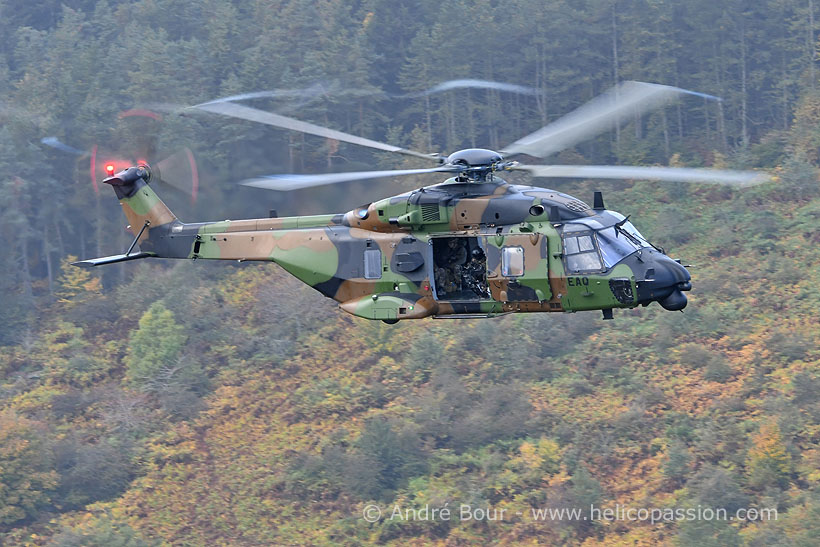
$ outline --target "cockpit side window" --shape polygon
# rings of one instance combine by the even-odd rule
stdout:
[[[594,233],[590,231],[567,231],[566,228],[563,235],[564,251],[564,256],[568,273],[598,272],[604,270]]]

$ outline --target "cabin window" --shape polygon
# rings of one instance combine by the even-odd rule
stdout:
[[[382,275],[381,254],[380,249],[376,248],[374,249],[366,249],[364,252],[364,275],[365,279],[380,279]]]
[[[502,275],[506,277],[518,277],[524,275],[524,251],[522,247],[504,247],[502,250]]]

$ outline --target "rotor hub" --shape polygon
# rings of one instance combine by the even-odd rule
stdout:
[[[471,148],[458,151],[453,153],[448,156],[446,161],[448,164],[459,165],[470,167],[485,167],[490,168],[504,159],[501,154],[492,150],[477,148]]]
[[[457,151],[449,155],[447,159],[448,164],[460,169],[457,179],[464,181],[480,182],[486,180],[488,176],[495,170],[503,158],[500,153],[487,149],[474,148]]]

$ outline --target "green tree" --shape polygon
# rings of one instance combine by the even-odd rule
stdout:
[[[49,547],[156,547],[162,543],[156,540],[145,541],[132,527],[113,516],[110,511],[106,511],[82,522],[78,525],[67,527],[58,534],[54,536],[48,544]]]
[[[667,448],[666,457],[662,469],[665,477],[677,485],[682,484],[683,480],[688,474],[689,468],[692,458],[685,444],[677,439],[671,442]]]
[[[347,456],[345,467],[345,479],[350,489],[364,499],[376,499],[387,500],[392,499],[397,488],[405,483],[408,477],[423,471],[424,461],[419,439],[411,430],[396,427],[391,421],[381,418],[374,418],[367,422],[353,452]]]
[[[183,326],[176,321],[173,313],[160,302],[154,302],[139,321],[139,327],[131,336],[126,363],[126,377],[133,386],[144,391],[151,392],[161,391],[178,376],[181,365],[181,357],[186,339]]]

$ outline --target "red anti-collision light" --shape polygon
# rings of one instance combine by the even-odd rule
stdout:
[[[105,166],[105,170],[106,172],[109,176],[113,176],[115,167],[113,164],[108,164]]]

